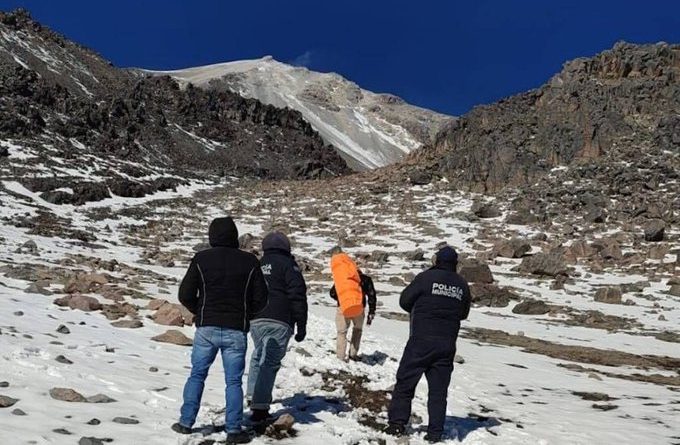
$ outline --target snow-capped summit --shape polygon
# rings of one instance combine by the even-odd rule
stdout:
[[[444,124],[454,118],[408,104],[399,97],[388,94],[377,94],[363,89],[354,83],[335,73],[321,73],[279,62],[270,55],[260,59],[237,61],[171,71],[153,72],[159,74],[167,74],[200,87],[216,89],[227,89],[278,107],[288,107],[299,111],[327,143],[334,145],[349,164],[356,169],[363,170],[384,166],[399,160],[406,154],[428,142]]]

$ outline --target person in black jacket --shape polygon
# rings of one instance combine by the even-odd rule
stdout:
[[[254,317],[251,326],[251,333],[255,346],[250,363],[247,390],[247,399],[249,400],[252,414],[251,419],[255,422],[266,420],[269,416],[269,409],[272,399],[272,392],[277,374],[281,366],[281,362],[285,355],[290,338],[296,327],[295,341],[302,342],[306,335],[307,314],[308,308],[306,294],[306,284],[299,267],[291,253],[291,247],[288,239],[282,232],[274,232],[267,235],[262,242],[263,256],[261,260],[261,267],[269,289],[269,305]]]
[[[247,443],[251,437],[242,429],[243,413],[243,401],[242,378],[244,373],[248,331],[251,319],[266,307],[268,290],[258,259],[252,254],[239,250],[238,231],[231,217],[213,219],[209,229],[210,249],[199,252],[195,255],[179,288],[179,300],[195,317],[196,330],[191,357],[191,372],[184,388],[180,421],[172,426],[174,431],[184,434],[190,433],[198,412],[206,378],[210,367],[220,350],[225,373],[226,387],[226,421],[227,443]]]
[[[366,317],[366,324],[370,326],[374,319],[376,311],[377,299],[375,288],[371,277],[358,270],[360,279],[360,284],[363,294],[363,303],[364,309],[368,304],[368,316],[363,312],[355,318],[346,318],[340,310],[339,306],[338,297],[335,285],[332,286],[329,293],[331,298],[338,302],[338,310],[336,316],[337,339],[336,342],[336,354],[339,359],[344,361],[348,358],[351,360],[357,360],[363,329],[364,317]],[[347,355],[347,334],[350,324],[352,325],[352,333],[350,341],[349,355]]]
[[[399,436],[404,434],[411,414],[411,403],[419,381],[424,373],[428,383],[428,408],[429,422],[426,440],[436,442],[441,440],[445,420],[448,388],[450,381],[456,349],[456,343],[461,321],[467,318],[470,310],[471,297],[467,282],[456,273],[457,253],[450,246],[445,246],[436,253],[434,266],[418,275],[403,291],[400,298],[400,306],[410,314],[410,337],[406,345],[400,364],[388,414],[389,419],[388,434]]]

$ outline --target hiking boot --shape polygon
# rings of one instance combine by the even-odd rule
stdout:
[[[431,433],[427,433],[424,437],[425,440],[430,443],[436,443],[441,442],[442,438],[442,434]]]
[[[243,444],[251,442],[251,438],[247,431],[240,431],[242,432],[227,433],[226,444]]]
[[[174,423],[171,427],[172,430],[179,434],[184,434],[184,435],[192,433],[192,429],[188,427],[184,426],[177,422],[178,423]]]
[[[397,437],[402,437],[405,433],[406,429],[404,425],[396,424],[389,424],[386,429],[385,427],[384,433]]]
[[[251,409],[251,414],[250,419],[251,421],[256,423],[265,421],[271,418],[271,415],[269,414],[269,410],[265,409]]]

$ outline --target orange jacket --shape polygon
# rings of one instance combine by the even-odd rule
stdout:
[[[331,270],[336,290],[341,311],[345,317],[350,318],[360,315],[364,311],[363,302],[363,293],[361,288],[360,279],[357,266],[347,254],[340,253],[332,256],[331,261]]]

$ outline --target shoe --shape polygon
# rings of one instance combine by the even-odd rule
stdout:
[[[192,433],[192,429],[188,427],[182,425],[178,422],[174,423],[171,427],[172,430],[179,434],[183,434],[185,435],[190,434]]]
[[[424,438],[427,442],[432,443],[436,443],[441,442],[442,438],[442,434],[427,433]]]
[[[250,420],[255,423],[262,422],[272,417],[269,413],[269,409],[251,409],[251,413]]]
[[[234,433],[227,433],[226,444],[243,444],[251,442],[251,436],[245,431]]]
[[[390,424],[385,428],[384,433],[397,437],[402,437],[405,433],[406,429],[404,425],[396,424]]]

